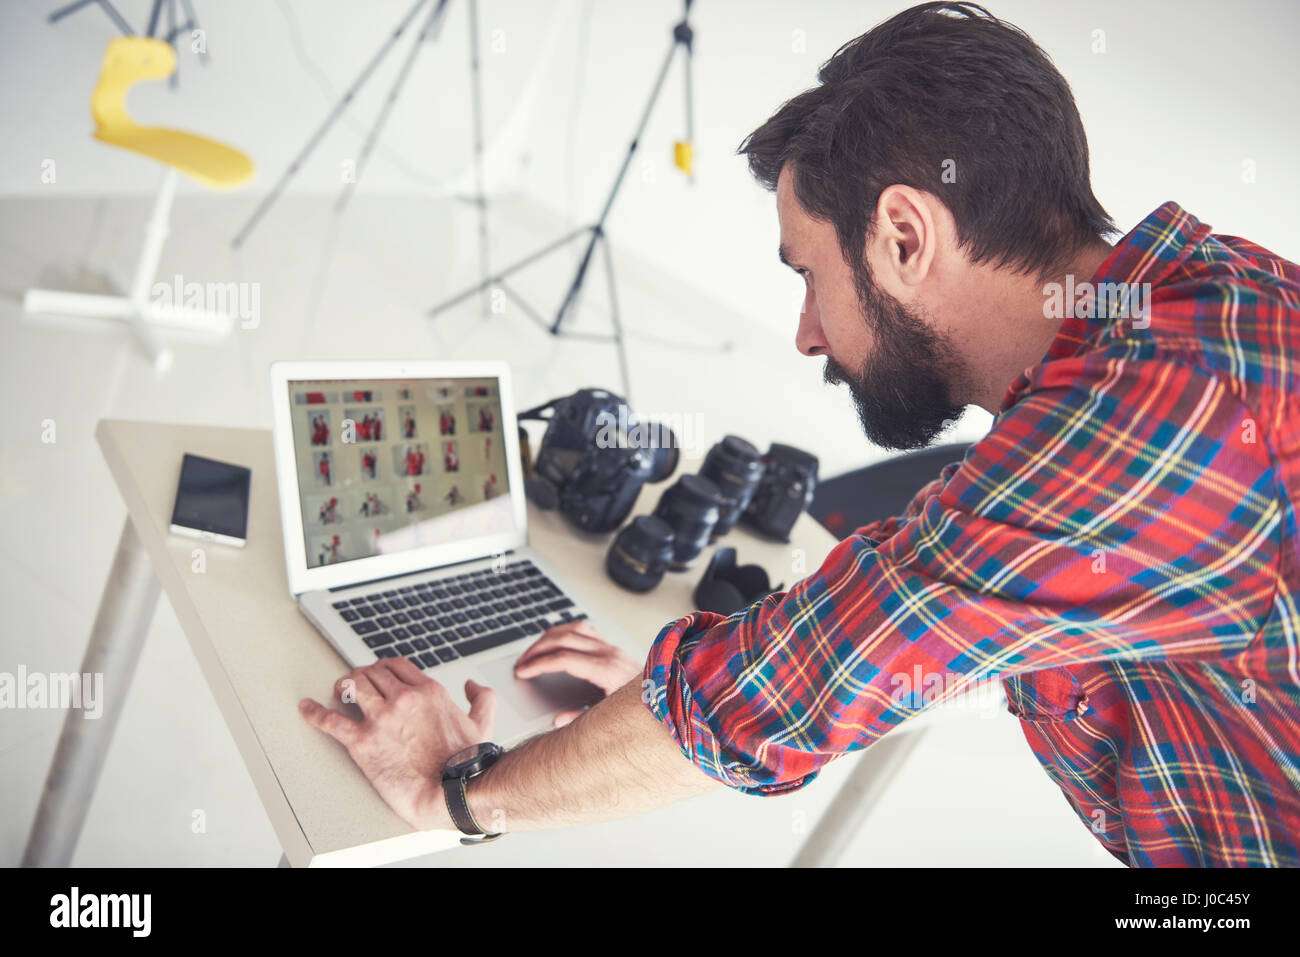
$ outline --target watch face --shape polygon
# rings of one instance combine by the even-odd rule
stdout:
[[[448,760],[447,767],[450,772],[459,772],[474,764],[482,757],[493,752],[495,746],[490,743],[480,743],[466,748],[456,753]]]

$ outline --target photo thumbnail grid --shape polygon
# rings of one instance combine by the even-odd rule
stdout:
[[[380,540],[385,534],[509,494],[498,380],[489,377],[433,380],[299,381],[289,383],[295,454],[308,567],[313,567],[381,554]]]

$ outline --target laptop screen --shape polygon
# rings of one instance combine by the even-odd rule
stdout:
[[[469,378],[288,381],[289,405],[308,568],[516,531],[505,449],[499,381],[494,377]]]

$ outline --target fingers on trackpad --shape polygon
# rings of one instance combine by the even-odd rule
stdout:
[[[561,672],[543,674],[531,679],[523,680],[514,677],[515,656],[508,656],[481,664],[478,668],[483,683],[498,690],[499,694],[509,689],[508,693],[501,695],[522,715],[529,720],[561,710],[578,710],[595,704],[605,696],[602,688],[583,679]]]

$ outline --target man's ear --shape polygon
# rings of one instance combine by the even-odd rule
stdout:
[[[894,184],[882,191],[877,204],[874,222],[875,234],[868,243],[874,253],[874,261],[884,267],[899,285],[915,286],[924,281],[932,266],[938,241],[936,224],[928,195],[906,185]]]

